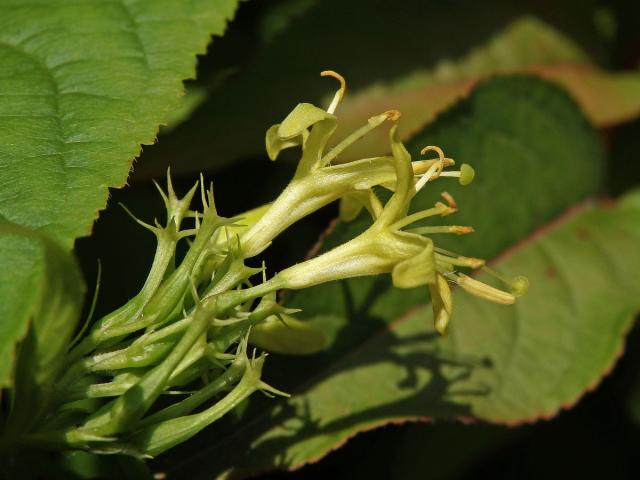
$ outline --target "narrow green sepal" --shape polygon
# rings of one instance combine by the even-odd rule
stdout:
[[[167,228],[173,219],[177,231],[180,227],[182,221],[190,212],[189,208],[194,195],[198,188],[199,182],[196,182],[194,186],[190,189],[184,197],[179,198],[175,192],[172,182],[169,167],[166,174],[167,192],[166,194],[157,182],[153,182],[162,197],[167,213]]]
[[[289,399],[292,395],[288,393],[275,388],[268,384],[262,381],[260,381],[258,385],[258,389],[264,394],[268,397],[273,398],[276,396],[281,396]]]

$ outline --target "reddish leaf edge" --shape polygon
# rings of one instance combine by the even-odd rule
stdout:
[[[406,130],[402,134],[403,139],[409,139],[429,125],[433,123],[438,116],[456,103],[469,97],[480,83],[496,77],[516,75],[532,76],[549,81],[567,93],[579,107],[591,125],[597,128],[610,128],[637,118],[640,114],[640,108],[629,109],[615,112],[596,113],[594,105],[588,102],[571,81],[573,77],[581,75],[599,75],[632,74],[633,70],[610,71],[600,69],[590,64],[576,62],[570,63],[541,63],[529,65],[523,68],[498,71],[491,74],[475,76],[449,82],[434,83],[423,87],[395,94],[399,97],[408,96],[419,97],[427,93],[439,92],[450,97],[441,107],[436,109],[423,121],[418,125]]]
[[[610,363],[596,380],[573,398],[552,411],[516,421],[490,421],[468,416],[449,417],[429,416],[412,416],[389,418],[377,420],[347,435],[321,453],[302,462],[288,466],[286,470],[291,472],[296,471],[318,462],[335,451],[343,447],[351,440],[357,436],[390,425],[397,426],[409,424],[460,423],[466,425],[491,425],[509,428],[515,428],[520,426],[529,425],[542,421],[549,421],[566,411],[570,410],[576,405],[587,395],[597,389],[604,379],[610,375],[625,351],[625,340],[633,326],[633,322],[629,322],[622,335],[619,347],[611,359]],[[396,325],[405,317],[409,317],[424,306],[413,308],[394,323]],[[257,475],[270,471],[265,469],[255,473]],[[631,316],[636,317],[637,312]]]

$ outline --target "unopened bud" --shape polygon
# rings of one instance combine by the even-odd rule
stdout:
[[[516,297],[512,294],[490,286],[463,274],[458,274],[456,281],[457,284],[466,291],[480,298],[483,298],[492,302],[506,305],[515,304]]]

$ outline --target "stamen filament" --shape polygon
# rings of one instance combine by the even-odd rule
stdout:
[[[451,257],[436,253],[436,260],[443,263],[457,266],[461,266],[470,268],[474,269],[482,267],[486,262],[482,259],[471,257],[457,256],[459,257]]]
[[[426,146],[420,151],[421,155],[425,155],[428,151],[433,151],[437,153],[439,158],[438,159],[439,170],[436,175],[436,179],[439,176],[443,169],[445,165],[444,164],[444,153],[442,149],[440,147],[436,146]]]
[[[439,202],[438,202],[435,207],[425,210],[409,215],[395,223],[390,227],[393,229],[399,230],[411,224],[423,219],[434,216],[446,214],[451,209],[447,206]]]
[[[464,186],[470,184],[473,180],[475,175],[475,171],[470,165],[466,164],[462,164],[460,171],[444,171],[439,173],[438,177],[442,177],[459,178],[459,183]]]
[[[462,256],[454,252],[444,249],[440,247],[434,246],[434,251],[441,254],[452,257],[456,258]]]
[[[452,225],[450,226],[433,226],[417,227],[406,231],[422,235],[428,234],[447,233],[453,233],[458,235],[462,235],[475,232],[474,228],[469,226],[464,226]]]
[[[441,197],[446,201],[448,205],[452,210],[457,211],[458,208],[457,203],[452,195],[447,192],[441,192]]]
[[[328,164],[332,161],[348,147],[359,140],[371,131],[381,125],[384,121],[389,120],[396,121],[400,116],[400,112],[396,110],[391,110],[370,118],[366,124],[348,136],[331,149],[327,154],[322,157],[320,164],[323,166]]]
[[[433,165],[441,161],[438,159],[431,159],[429,160],[420,160],[412,161],[412,167],[415,175],[421,176],[423,174]],[[455,165],[455,161],[450,158],[444,158],[444,166],[447,167]]]

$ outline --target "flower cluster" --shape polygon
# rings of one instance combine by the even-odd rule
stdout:
[[[248,342],[276,351],[305,354],[323,348],[324,336],[293,317],[294,311],[275,302],[278,289],[302,289],[326,282],[354,277],[390,273],[394,285],[399,288],[429,287],[437,332],[445,333],[453,311],[451,285],[457,285],[472,294],[507,305],[526,290],[525,278],[507,279],[494,272],[509,288],[503,291],[480,282],[458,271],[462,268],[485,268],[483,260],[458,255],[436,246],[429,235],[439,233],[467,234],[474,230],[466,226],[423,226],[415,224],[425,219],[448,216],[458,210],[455,200],[446,191],[432,208],[409,214],[412,200],[427,185],[440,178],[454,177],[464,186],[472,182],[475,171],[464,163],[458,171],[447,170],[456,163],[435,146],[428,146],[420,153],[435,152],[438,157],[413,161],[397,135],[398,111],[388,111],[369,119],[364,126],[328,150],[327,145],[337,126],[335,111],[345,90],[344,79],[334,72],[322,72],[338,79],[342,84],[328,110],[305,103],[299,104],[283,121],[266,131],[266,150],[273,161],[284,148],[301,147],[302,154],[293,179],[273,203],[247,213],[243,218],[223,218],[216,210],[212,188],[206,188],[202,179],[182,198],[177,196],[168,175],[166,192],[159,188],[167,210],[166,224],[142,225],[156,234],[157,248],[150,272],[139,294],[120,308],[94,323],[69,351],[63,375],[57,380],[45,414],[35,430],[24,433],[17,442],[147,456],[158,454],[186,440],[227,413],[255,391],[285,396],[260,378],[265,355],[249,354]],[[267,279],[265,268],[249,268],[245,262],[263,252],[279,234],[297,221],[334,201],[340,201],[340,216],[348,222],[365,209],[373,219],[364,233],[314,258],[292,266]],[[386,121],[394,124],[389,132],[391,154],[339,164],[340,153]],[[188,240],[189,250],[174,269],[177,244]],[[375,193],[379,187],[393,192],[384,204]],[[191,210],[191,203],[199,190],[202,211]]]

